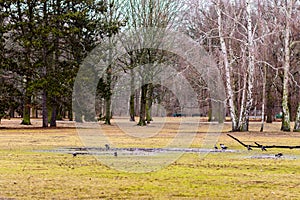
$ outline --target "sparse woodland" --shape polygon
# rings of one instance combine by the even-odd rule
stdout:
[[[0,118],[21,116],[23,125],[30,125],[30,117],[43,117],[43,127],[56,126],[56,120],[64,118],[79,121],[83,120],[81,113],[72,113],[72,94],[75,78],[81,64],[90,51],[105,40],[113,43],[113,36],[126,30],[137,30],[144,27],[156,27],[179,31],[189,36],[207,51],[217,64],[226,90],[226,99],[224,103],[224,116],[230,117],[232,124],[232,131],[248,131],[250,119],[254,116],[262,120],[261,132],[266,122],[271,123],[279,113],[282,120],[281,131],[300,131],[300,0],[212,0],[208,1],[200,0],[127,0],[123,1],[113,0],[72,1],[66,0],[24,0],[0,0],[0,38]],[[111,57],[103,59],[110,61],[105,74],[100,77],[94,72],[99,81],[97,88],[96,109],[97,116],[84,116],[85,122],[103,118],[106,124],[110,124],[111,116],[119,113],[112,103],[113,86],[121,73],[133,73],[133,69],[141,65],[166,62],[170,63],[177,69],[178,73],[185,72],[186,78],[192,82],[199,97],[200,113],[193,113],[198,116],[208,116],[213,121],[217,116],[210,116],[211,99],[205,83],[199,74],[189,71],[188,64],[176,56],[162,50],[150,49],[133,50],[131,46],[126,46],[127,54],[115,62],[110,62]],[[157,104],[164,106],[168,115],[178,114],[182,115],[176,96],[168,89],[159,85],[145,84],[140,88],[133,90],[127,110],[128,118],[133,121],[139,116],[139,125],[143,126],[152,121],[151,107]],[[132,74],[131,79],[132,85],[136,81]],[[296,123],[291,128],[291,121]],[[142,78],[143,69],[139,73]]]

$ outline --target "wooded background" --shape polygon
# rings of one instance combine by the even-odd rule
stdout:
[[[282,114],[282,131],[300,131],[300,0],[185,0],[85,0],[81,1],[59,0],[0,0],[0,38],[0,117],[23,117],[22,124],[30,125],[30,117],[43,117],[43,127],[55,126],[58,119],[67,118],[71,120],[82,121],[82,114],[72,112],[72,95],[75,77],[85,57],[99,44],[126,30],[137,30],[142,27],[155,27],[179,31],[186,34],[207,50],[217,64],[226,89],[225,114],[221,116],[211,116],[211,101],[210,94],[200,74],[195,73],[186,62],[176,56],[164,51],[152,49],[131,50],[129,46],[127,55],[107,67],[105,75],[99,78],[96,102],[96,116],[84,116],[84,121],[92,121],[102,117],[108,125],[113,114],[121,114],[120,109],[113,106],[111,97],[114,85],[121,71],[130,74],[137,66],[152,63],[168,62],[177,68],[178,74],[186,70],[185,77],[199,87],[195,90],[198,95],[201,113],[188,114],[195,116],[208,116],[210,120],[223,121],[225,115],[231,118],[233,131],[248,131],[251,116],[259,116],[262,121],[262,132],[264,121],[271,123],[277,114]],[[139,89],[132,91],[129,105],[125,109],[133,122],[139,115],[139,125],[150,123],[155,112],[151,112],[151,108],[160,105],[164,107],[166,116],[184,116],[175,94],[161,85],[145,84]],[[291,128],[290,121],[295,121],[295,126]]]

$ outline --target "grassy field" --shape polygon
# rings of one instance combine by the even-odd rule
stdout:
[[[202,156],[197,153],[185,153],[180,159],[163,169],[155,172],[138,174],[116,171],[102,164],[92,155],[79,155],[74,157],[70,154],[43,152],[38,150],[53,149],[64,147],[84,147],[72,123],[59,123],[59,128],[53,129],[26,128],[18,125],[18,120],[4,120],[2,126],[11,127],[7,129],[0,129],[0,199],[243,199],[300,199],[300,150],[280,149],[273,149],[263,152],[257,149],[250,154],[240,145],[226,135],[230,128],[230,124],[226,122],[222,133],[218,139],[218,143],[224,143],[231,149],[239,151],[233,152],[212,153]],[[262,133],[258,132],[260,123],[252,123],[250,133],[231,133],[246,143],[257,142],[268,145],[276,144],[287,145],[300,145],[300,133],[283,133],[279,131],[281,123],[275,123],[271,125],[266,125],[266,131]],[[172,119],[174,123],[166,124],[154,138],[144,143],[139,139],[126,139],[116,123],[111,127],[107,126],[101,127],[109,133],[110,138],[123,146],[150,147],[163,145],[173,137],[172,133],[178,126],[176,119]],[[192,145],[195,148],[200,148],[209,126],[209,123],[201,123],[197,134]],[[283,158],[277,159],[252,159],[251,155],[274,155],[279,152],[283,153]],[[36,120],[33,126],[38,126],[40,122]]]

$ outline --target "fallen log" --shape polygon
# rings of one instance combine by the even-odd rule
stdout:
[[[263,145],[256,142],[253,143],[256,145],[249,145],[244,143],[235,137],[229,134],[226,134],[230,137],[236,141],[240,144],[248,149],[248,150],[252,150],[252,148],[259,148],[263,151],[265,151],[270,148],[274,148],[291,149],[300,149],[300,146],[293,146],[277,145]]]

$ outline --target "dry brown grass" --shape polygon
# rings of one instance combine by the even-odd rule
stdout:
[[[226,123],[222,133],[218,139],[218,143],[224,143],[231,149],[241,150],[237,153],[228,153],[210,154],[205,157],[194,153],[185,154],[178,160],[166,168],[155,172],[142,174],[135,174],[115,171],[101,164],[95,157],[81,155],[74,157],[68,154],[54,153],[42,153],[35,150],[48,149],[55,149],[61,147],[79,147],[83,145],[73,124],[69,122],[61,122],[58,129],[40,129],[35,127],[40,125],[40,121],[35,121],[35,125],[30,128],[19,127],[19,120],[8,121],[4,120],[1,127],[9,125],[10,129],[0,129],[0,198],[33,199],[242,199],[300,199],[300,159],[250,159],[247,151],[226,135],[230,128],[230,123]],[[163,146],[174,136],[174,130],[178,129],[179,118],[170,118],[168,123],[163,126],[154,138],[147,140],[143,140],[126,136],[116,124],[112,126],[102,126],[106,134],[120,146],[142,146],[146,147]],[[231,133],[246,143],[258,142],[264,144],[300,145],[300,133],[284,133],[279,131],[281,123],[267,124],[264,133],[257,132],[260,128],[260,123],[251,123],[251,130],[247,133]],[[192,145],[194,147],[200,147],[209,127],[209,123],[201,123],[198,133]],[[291,155],[300,157],[300,150],[288,150],[271,149],[267,152],[254,150],[254,154],[274,154],[280,151],[285,155]],[[133,131],[141,128],[129,125],[124,122],[126,126],[131,127]],[[161,128],[161,124],[154,124],[152,128]],[[116,119],[116,122],[121,123],[123,119]],[[187,133],[191,130],[186,129]]]

